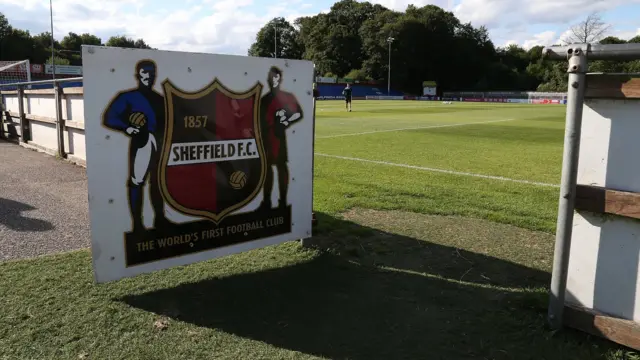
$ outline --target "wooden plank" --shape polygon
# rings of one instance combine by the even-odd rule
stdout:
[[[567,326],[612,341],[616,343],[636,350],[640,350],[640,324],[630,320],[622,319],[606,315],[590,309],[573,305],[567,305],[565,309],[563,322]]]
[[[578,185],[576,191],[576,201],[575,206],[576,210],[581,210],[604,214],[612,214],[631,218],[640,219],[640,193],[621,191],[599,187],[584,185]]]
[[[64,95],[83,95],[83,87],[65,87],[64,90]]]
[[[34,94],[55,95],[53,89],[25,89],[23,94]],[[64,89],[64,95],[83,95],[83,87],[68,87]],[[0,93],[2,95],[15,95],[19,92],[16,90],[2,90]]]
[[[608,74],[588,74],[585,92],[585,98],[614,99],[640,99],[640,78],[638,75]]]
[[[37,115],[30,114],[26,114],[26,118],[31,121],[43,122],[48,123],[56,124],[56,122],[55,118]]]
[[[85,129],[84,124],[84,122],[77,121],[65,120],[65,127],[70,128],[78,129],[83,130]]]
[[[49,123],[54,124],[56,123],[55,118],[51,117],[39,116],[41,115],[26,114],[26,119],[31,121],[35,121]],[[80,121],[73,121],[65,119],[65,126],[68,127],[77,129],[84,130],[84,122]],[[10,115],[17,118],[19,117],[18,113],[13,112],[9,112]]]
[[[25,94],[38,94],[55,95],[55,91],[52,89],[33,89],[31,90],[24,90]],[[66,95],[70,94],[77,95],[82,95],[83,93],[83,87],[65,87],[64,90],[64,94]]]
[[[25,89],[24,92],[26,94],[37,94],[54,95],[54,90],[52,89]]]

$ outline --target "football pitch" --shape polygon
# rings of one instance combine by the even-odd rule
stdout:
[[[639,359],[636,354],[589,335],[568,329],[553,333],[545,327],[564,134],[564,106],[402,101],[354,101],[353,112],[346,112],[342,101],[319,101],[316,113],[314,207],[319,221],[309,249],[293,242],[99,285],[93,283],[90,252],[85,250],[34,259],[0,263],[0,359],[526,359]]]
[[[316,188],[315,204],[318,210],[333,212],[354,207],[403,210],[431,214],[468,216],[493,220],[534,230],[554,232],[561,168],[564,131],[565,105],[538,105],[422,102],[416,101],[355,101],[352,112],[346,112],[343,102],[318,102],[317,111],[315,154]]]

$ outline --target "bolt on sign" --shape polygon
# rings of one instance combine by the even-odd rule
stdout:
[[[170,267],[183,265],[311,236],[312,211],[313,117],[313,62],[305,61],[166,51],[83,46],[84,99],[86,127],[87,167],[93,262],[96,282],[105,282]]]

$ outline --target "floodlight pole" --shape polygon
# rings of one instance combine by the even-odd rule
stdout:
[[[52,78],[54,81],[54,87],[55,85],[55,70],[54,48],[53,19],[52,4],[52,0],[50,0],[50,14],[51,34],[51,52]]]
[[[391,45],[394,40],[396,40],[392,37],[390,37],[387,39],[388,45],[389,43],[389,48],[388,52],[389,52],[388,56],[389,56],[388,75],[388,95],[390,95],[391,85],[391,79],[390,81],[391,73]]]

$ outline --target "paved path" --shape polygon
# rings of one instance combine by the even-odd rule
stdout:
[[[57,159],[51,156],[24,148],[12,143],[0,140],[0,261],[10,259],[25,258],[88,247],[90,243],[86,172],[84,168]]]

